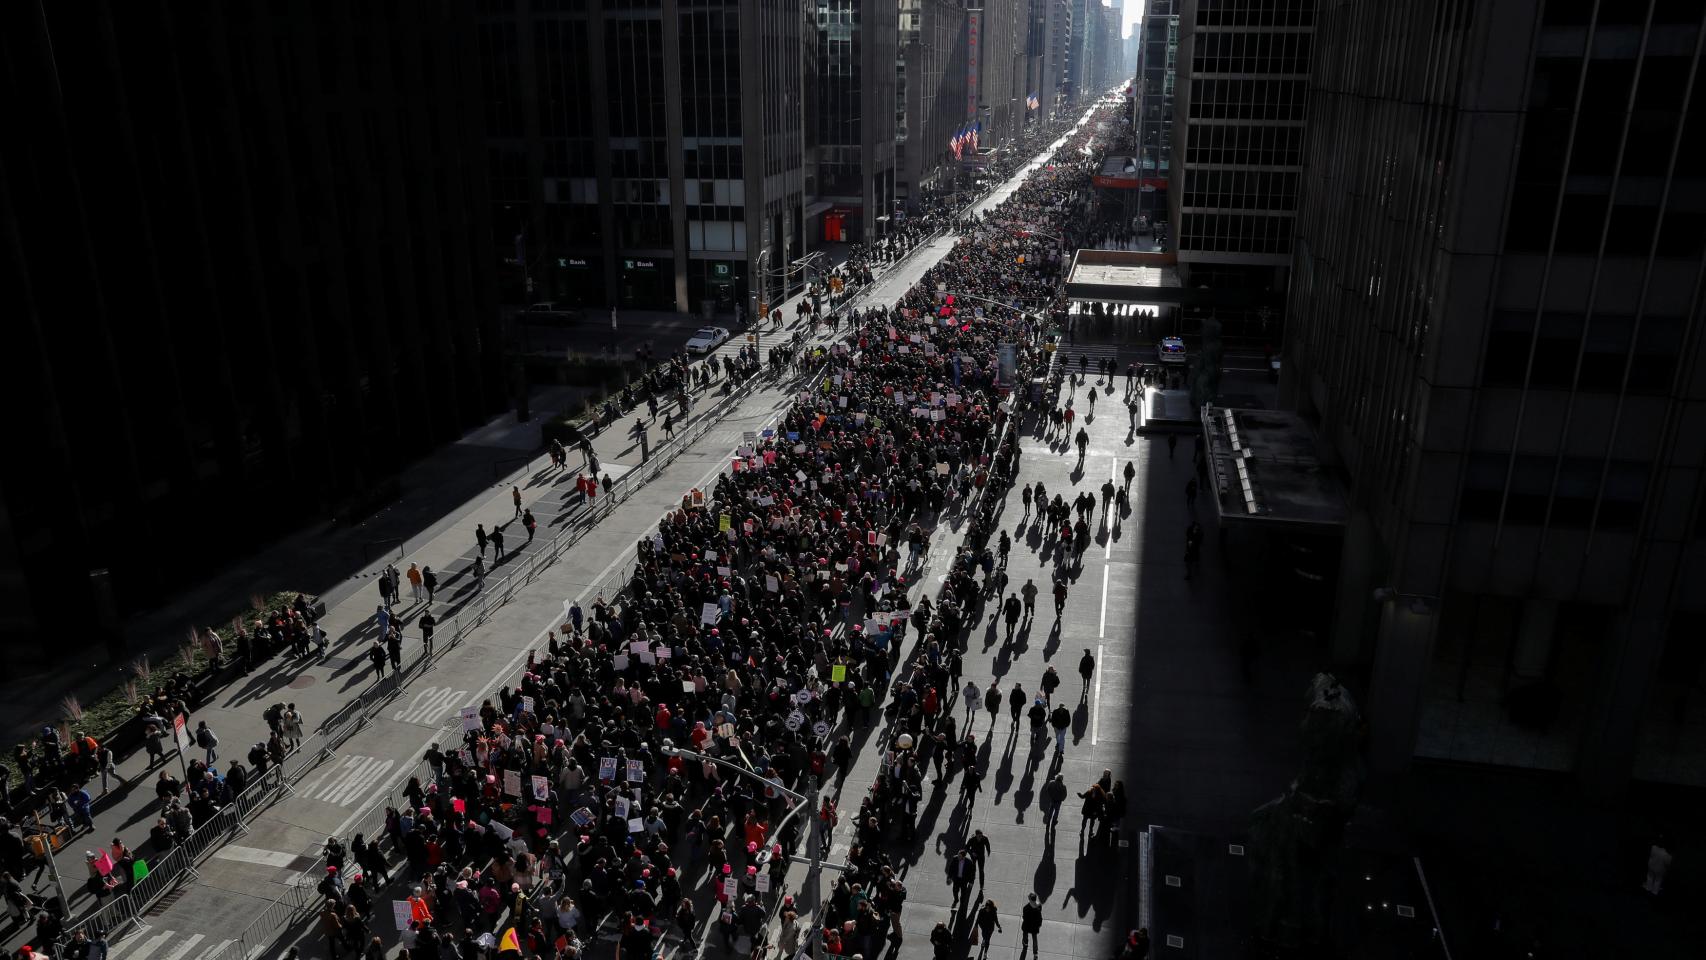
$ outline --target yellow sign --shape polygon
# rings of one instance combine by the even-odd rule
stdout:
[[[728,532],[732,527],[732,520],[729,514],[722,514],[719,518],[719,532]]]

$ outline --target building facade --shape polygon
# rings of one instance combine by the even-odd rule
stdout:
[[[358,517],[378,505],[400,466],[491,416],[503,403],[480,113],[470,19],[462,3],[429,1],[408,6],[234,3],[200,7],[113,3],[14,5],[0,15],[0,53],[14,94],[11,132],[0,144],[0,270],[14,306],[0,372],[12,409],[32,411],[10,424],[12,455],[0,459],[0,640],[8,664],[78,656],[123,614],[158,600],[309,520]]]
[[[1615,793],[1631,778],[1706,785],[1706,644],[1706,365],[1701,352],[1706,313],[1706,8],[1697,3],[1420,0],[1388,3],[1324,0],[1320,5],[1283,392],[1318,422],[1324,448],[1353,493],[1341,571],[1335,653],[1365,674],[1375,767],[1396,774],[1415,756],[1572,773],[1592,792]]]
[[[1299,183],[1302,175],[1304,129],[1316,0],[1177,0],[1178,36],[1168,204],[1182,283],[1211,290],[1217,305],[1208,308],[1231,333],[1278,338],[1288,287]]]
[[[618,4],[569,0],[481,0],[477,28],[492,204],[494,260],[503,272],[506,303],[552,300],[593,308],[614,306],[674,310],[751,308],[779,293],[788,265],[805,251],[806,131],[816,115],[816,86],[807,83],[820,52],[816,12],[772,0],[642,0]]]
[[[1139,196],[1139,215],[1154,220],[1166,221],[1168,217],[1174,98],[1179,40],[1179,21],[1176,9],[1177,0],[1147,0],[1144,16],[1133,36],[1137,42],[1136,93],[1138,100],[1137,136],[1139,160],[1144,177],[1152,181],[1153,190]]]
[[[897,200],[904,206],[915,202],[927,192],[947,189],[953,175],[953,156],[947,144],[965,118],[966,91],[967,21],[964,5],[954,0],[903,0],[900,9],[900,54],[898,58],[896,146]]]
[[[810,201],[806,217],[813,242],[857,242],[878,236],[880,218],[892,215],[896,191],[894,106],[897,101],[897,71],[899,16],[896,0],[818,0],[815,8],[817,55],[812,79],[815,89],[813,161],[808,182]]]

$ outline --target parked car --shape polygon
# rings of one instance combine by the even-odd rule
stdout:
[[[685,347],[688,352],[699,354],[707,354],[730,338],[730,333],[727,329],[719,327],[706,327],[698,329],[687,341]]]

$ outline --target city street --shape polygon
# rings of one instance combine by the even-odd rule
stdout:
[[[401,690],[332,758],[304,777],[291,796],[275,804],[200,867],[200,881],[181,888],[151,914],[148,929],[125,938],[114,950],[115,957],[145,960],[157,952],[171,960],[198,955],[236,936],[303,870],[312,866],[325,837],[378,832],[384,801],[421,768],[420,758],[429,745],[458,740],[460,708],[478,704],[515,680],[530,653],[542,653],[545,632],[560,622],[567,599],[587,606],[625,581],[634,542],[689,490],[705,488],[746,434],[770,423],[793,395],[788,385],[766,380],[729,415],[681,453],[660,476],[597,521],[596,536],[550,565],[466,643],[443,652]],[[373,613],[378,591],[369,587],[329,611],[323,623],[333,639],[329,660],[301,666],[276,661],[196,715],[218,730],[228,751],[265,737],[259,710],[272,701],[295,701],[311,728],[373,682],[373,672],[362,653],[377,634]],[[505,560],[490,569],[488,590],[535,551],[516,521],[509,485],[500,483],[409,554],[409,561],[432,566],[441,578],[434,608],[443,636],[477,592],[468,570],[476,553],[475,524],[505,533]],[[579,455],[571,453],[568,472],[540,471],[541,459],[517,479],[523,506],[539,519],[540,535],[580,522],[581,507],[572,485]],[[913,284],[952,243],[943,236],[882,274],[868,300],[885,305]],[[641,464],[637,445],[620,430],[606,430],[595,443],[603,470],[617,480]],[[406,593],[398,614],[411,625],[422,610]],[[123,829],[133,829],[152,815],[147,805],[136,805]],[[985,209],[1006,196],[1003,190],[981,202]],[[406,644],[405,660],[419,656],[419,646]],[[1113,902],[1107,900],[1094,916],[1101,920]]]

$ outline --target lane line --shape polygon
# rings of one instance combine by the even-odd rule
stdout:
[[[1097,745],[1099,730],[1099,701],[1103,675],[1106,669],[1105,660],[1105,644],[1099,643],[1097,647],[1097,655],[1098,669],[1096,670],[1091,703],[1091,746]]]
[[[1106,615],[1110,566],[1104,566],[1103,572],[1100,609],[1099,638],[1105,638]]]
[[[202,952],[197,960],[212,960],[221,956],[226,948],[235,941],[231,939],[227,939],[221,941],[216,945]]]

